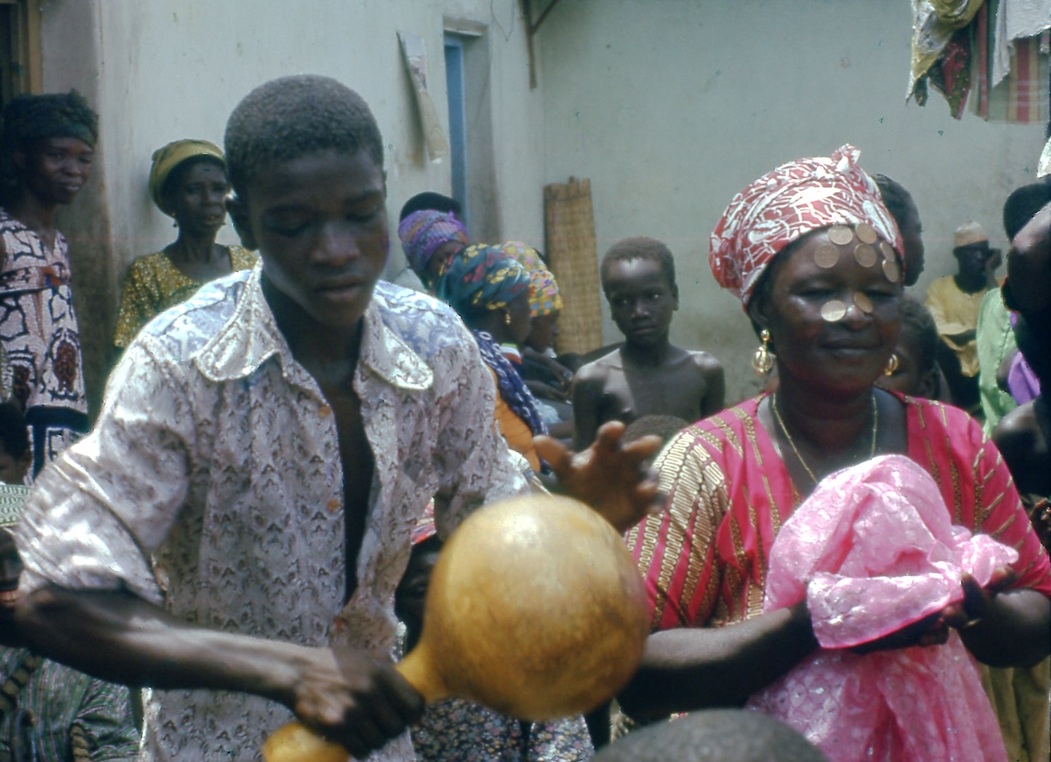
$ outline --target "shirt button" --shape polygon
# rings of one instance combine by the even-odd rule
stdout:
[[[341,500],[333,498],[327,502],[326,507],[330,513],[334,513],[340,509],[341,505]]]
[[[318,412],[319,416],[323,419],[327,418],[331,413],[331,408],[327,405],[320,405]]]

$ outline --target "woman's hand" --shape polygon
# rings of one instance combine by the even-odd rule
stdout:
[[[594,443],[583,452],[574,453],[557,440],[544,436],[534,437],[537,453],[553,470],[564,493],[591,506],[611,523],[621,533],[628,531],[648,513],[662,509],[665,500],[658,490],[656,477],[648,462],[663,444],[658,436],[646,436],[626,445],[621,442],[625,426],[622,422],[612,421],[603,425],[598,432]]]
[[[961,581],[964,593],[964,599],[890,634],[852,649],[855,653],[863,654],[883,650],[889,650],[917,646],[924,647],[944,644],[948,640],[950,629],[965,630],[978,624],[991,608],[993,600],[1000,591],[1008,587],[1016,576],[1009,567],[1001,567],[995,571],[989,583],[984,588],[970,575],[964,574]]]
[[[308,654],[301,665],[290,706],[303,723],[327,739],[341,744],[356,758],[363,758],[399,735],[423,713],[424,701],[418,692],[399,674],[391,663],[375,659],[363,651],[344,648],[327,649],[305,649]]]

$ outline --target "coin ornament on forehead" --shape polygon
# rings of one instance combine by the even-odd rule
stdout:
[[[828,322],[837,322],[842,319],[846,315],[847,307],[843,301],[836,299],[827,302],[822,306],[820,312],[823,319]]]
[[[826,243],[819,246],[814,253],[814,261],[817,266],[823,269],[828,269],[833,267],[838,263],[840,254],[838,248],[834,245]]]
[[[856,224],[854,230],[859,240],[866,244],[875,244],[878,239],[878,235],[875,229],[870,225],[864,222]]]
[[[897,261],[896,253],[892,247],[885,242],[880,242],[880,251],[884,257],[882,267],[885,276],[891,283],[899,283],[902,274],[901,268]]]
[[[854,257],[857,263],[862,267],[869,268],[875,265],[879,259],[875,248],[871,245],[867,243],[859,243],[854,250]]]
[[[850,227],[844,226],[834,226],[829,229],[827,236],[832,243],[839,245],[847,245],[854,239],[854,232]]]
[[[853,299],[854,304],[865,314],[871,314],[873,310],[873,304],[870,298],[862,292],[855,292]]]

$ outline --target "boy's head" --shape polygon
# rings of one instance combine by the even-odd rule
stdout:
[[[629,344],[646,345],[666,341],[673,313],[678,307],[678,292],[675,280],[674,260],[670,251],[663,243],[652,238],[636,237],[623,240],[613,245],[603,258],[600,269],[602,287],[608,301],[613,319]]]
[[[898,362],[892,374],[878,380],[876,385],[915,397],[936,399],[939,387],[939,375],[936,360],[936,354],[939,341],[936,325],[928,309],[920,302],[908,295],[903,295],[900,304],[900,316],[901,328],[895,351]]]
[[[1041,209],[1051,201],[1051,184],[1041,182],[1024,185],[1014,190],[1006,199],[1003,209],[1003,224],[1008,241],[1012,240],[1015,236],[1036,214]]]
[[[456,199],[436,192],[426,191],[414,195],[405,202],[399,214],[399,222],[404,221],[410,214],[420,211],[434,211],[453,214],[456,218],[462,220],[462,205]]]
[[[23,484],[32,460],[27,429],[20,405],[16,402],[9,401],[0,404],[0,483],[19,485]]]
[[[327,150],[349,155],[364,151],[382,172],[383,166],[383,140],[377,124],[366,102],[354,91],[332,78],[316,75],[295,75],[272,80],[254,89],[236,106],[228,121],[224,139],[229,179],[235,193],[244,196],[247,184],[261,171],[268,171],[275,165]]]
[[[736,709],[694,711],[685,717],[663,722],[640,729],[609,745],[594,756],[594,762],[664,762],[669,759],[683,762],[824,762],[825,756],[800,734],[777,720],[758,712]]]
[[[294,323],[299,331],[319,327],[349,336],[357,327],[385,265],[389,247],[382,137],[367,104],[353,91],[331,78],[311,75],[280,78],[261,85],[246,96],[233,111],[226,127],[225,144],[229,179],[235,195],[228,200],[228,209],[245,246],[259,251],[263,262],[264,290],[281,327]]]

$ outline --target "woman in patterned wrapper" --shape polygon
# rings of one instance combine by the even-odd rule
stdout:
[[[236,271],[250,269],[257,261],[257,256],[240,246],[216,244],[216,237],[226,220],[225,200],[230,191],[224,155],[219,147],[205,140],[183,139],[167,144],[153,153],[149,179],[149,194],[160,211],[174,219],[178,232],[177,239],[161,251],[140,257],[132,263],[124,282],[114,338],[116,350],[123,351],[142,327],[159,313],[189,298],[206,282]]]
[[[67,242],[55,225],[58,206],[71,204],[89,177],[97,134],[97,116],[76,90],[65,94],[20,95],[4,107],[0,151],[0,320],[0,344],[12,369],[13,392],[25,411],[33,449],[33,475],[87,430],[88,421],[78,324],[73,305]]]

